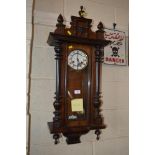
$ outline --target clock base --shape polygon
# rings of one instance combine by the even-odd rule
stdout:
[[[89,132],[89,130],[84,130],[80,132],[73,132],[69,133],[71,132],[67,133],[63,133],[63,134],[66,138],[67,145],[68,144],[74,144],[81,143],[80,139],[81,135],[85,134]]]
[[[83,135],[87,133],[91,130],[95,130],[95,134],[97,135],[97,140],[99,140],[99,136],[101,133],[100,129],[105,129],[107,126],[104,124],[96,125],[89,127],[85,126],[87,127],[76,127],[71,130],[68,129],[70,128],[54,128],[53,126],[53,122],[49,122],[47,123],[51,134],[53,134],[53,138],[55,139],[55,144],[58,144],[59,142],[60,134],[62,133],[66,138],[67,145],[68,144],[74,144],[81,143],[80,139],[81,135]]]
[[[81,143],[80,138],[81,135],[75,134],[74,133],[72,134],[68,133],[70,134],[63,134],[66,138],[67,145],[68,144],[74,144]]]
[[[60,141],[58,140],[60,137],[60,133],[62,133],[66,138],[67,145],[68,144],[74,144],[81,143],[80,139],[81,135],[88,133],[90,129],[86,128],[88,127],[85,128],[74,128],[74,130],[68,130],[68,128],[56,128],[58,129],[53,128],[53,122],[49,122],[47,123],[51,134],[55,134],[55,137],[54,135],[56,142]],[[57,143],[56,143],[54,144],[59,144]],[[81,129],[81,131],[79,130]]]

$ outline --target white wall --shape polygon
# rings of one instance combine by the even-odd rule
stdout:
[[[29,154],[29,150],[28,146],[29,140],[29,128],[30,120],[31,116],[30,118],[29,108],[30,102],[29,103],[30,94],[30,90],[29,92],[30,86],[30,79],[29,79],[31,64],[30,66],[31,61],[30,57],[31,57],[32,50],[31,46],[32,46],[33,39],[32,34],[33,33],[32,30],[33,25],[32,24],[32,20],[33,4],[33,0],[27,0],[26,3],[26,93],[27,97],[26,110],[26,127],[27,125],[26,132],[26,147],[27,155]]]
[[[49,32],[54,30],[57,18],[57,17],[61,12],[69,24],[71,14],[72,15],[77,15],[81,4],[85,7],[88,14],[87,18],[92,18],[94,21],[93,30],[100,20],[104,23],[106,27],[111,28],[116,14],[116,18],[117,28],[124,31],[125,31],[128,36],[128,0],[55,0],[35,0],[35,12],[34,37],[32,57],[31,94],[30,106],[31,120],[31,155],[95,155],[128,155],[128,81],[128,66],[123,66],[103,65],[103,76],[102,80],[103,98],[104,103],[103,106],[103,113],[105,120],[105,122],[108,126],[102,133],[100,141],[96,141],[96,136],[93,131],[89,132],[88,134],[81,137],[82,144],[67,145],[63,136],[61,139],[61,144],[55,145],[51,134],[50,134],[47,126],[47,122],[52,120],[53,105],[55,88],[55,64],[53,47],[49,47],[46,42],[48,37]]]

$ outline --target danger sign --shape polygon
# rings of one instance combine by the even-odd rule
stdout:
[[[108,40],[112,41],[111,44],[110,44],[104,48],[104,63],[107,64],[125,65],[126,65],[126,50],[125,46],[126,48],[125,36],[125,32],[123,32],[115,30],[105,29],[105,36],[104,36],[106,40]]]

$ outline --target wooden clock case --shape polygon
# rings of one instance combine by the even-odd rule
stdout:
[[[54,33],[50,32],[47,43],[51,46],[54,46],[55,53],[56,67],[56,84],[55,101],[53,104],[55,109],[54,113],[53,122],[48,122],[49,129],[55,140],[55,144],[58,144],[61,132],[66,138],[67,144],[71,144],[80,143],[80,135],[85,134],[91,130],[95,130],[96,135],[98,140],[101,132],[100,129],[105,129],[104,118],[100,115],[101,97],[101,93],[100,89],[101,83],[101,65],[103,61],[104,51],[104,47],[110,43],[110,41],[104,39],[104,28],[101,22],[97,26],[98,30],[94,33],[91,29],[92,20],[84,17],[80,15],[81,17],[71,16],[71,27],[67,28],[63,23],[64,21],[62,15],[60,14],[57,20],[56,29]],[[72,68],[68,66],[67,58],[70,52],[77,49],[82,50],[88,57],[88,63],[86,68],[80,71],[73,70]],[[68,94],[68,90],[74,98],[83,98],[83,103],[84,113],[79,113],[71,111],[71,99]],[[76,89],[80,90],[80,94],[73,94]],[[74,116],[78,117],[74,120],[68,118]]]

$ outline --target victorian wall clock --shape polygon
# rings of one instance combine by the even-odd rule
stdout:
[[[67,144],[71,144],[80,143],[80,135],[85,134],[91,130],[94,130],[98,140],[101,132],[100,130],[105,128],[104,120],[100,113],[101,99],[100,83],[101,77],[101,64],[103,59],[104,51],[104,47],[110,43],[110,41],[104,39],[104,28],[101,22],[97,26],[98,30],[94,33],[91,28],[92,19],[88,19],[84,17],[85,13],[82,6],[79,12],[80,17],[71,16],[71,27],[67,29],[63,22],[64,22],[63,18],[61,14],[59,15],[57,20],[56,29],[54,33],[50,32],[47,43],[51,46],[54,46],[55,51],[56,67],[56,84],[55,101],[53,104],[55,109],[54,113],[53,122],[48,122],[49,129],[55,140],[55,144],[59,143],[60,134],[63,134],[66,138]]]

